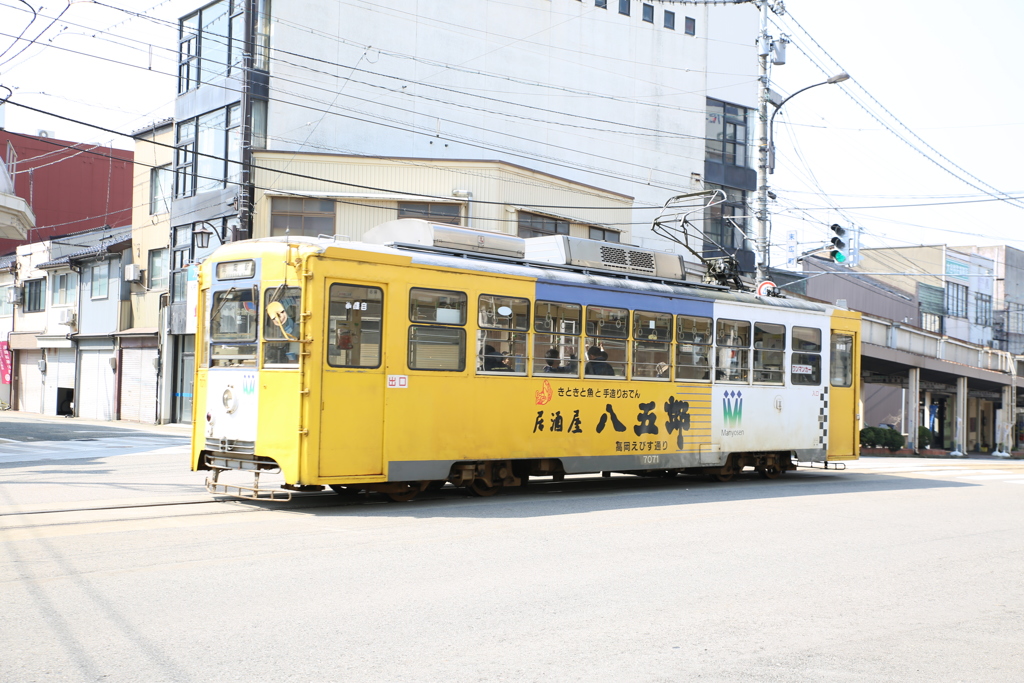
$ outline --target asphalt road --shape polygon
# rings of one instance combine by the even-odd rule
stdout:
[[[143,434],[148,432],[140,430],[101,423],[81,421],[73,418],[61,419],[27,417],[23,414],[0,413],[0,440],[29,442],[30,441],[57,441],[80,440],[125,436],[132,434]]]
[[[370,496],[352,504],[332,495],[308,495],[277,505],[212,500],[202,488],[202,474],[188,472],[186,448],[173,447],[114,454],[92,453],[75,460],[38,459],[0,465],[0,680],[7,681],[586,681],[1018,681],[1024,668],[1024,463],[1015,461],[872,458],[845,472],[800,471],[771,482],[748,475],[726,485],[696,479],[572,478],[475,500],[450,487],[407,504]]]

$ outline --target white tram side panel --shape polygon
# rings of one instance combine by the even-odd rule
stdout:
[[[716,324],[721,319],[751,322],[751,343],[748,361],[749,372],[752,379],[754,358],[753,328],[756,323],[785,324],[786,330],[782,384],[747,383],[716,381],[712,393],[712,436],[722,453],[739,452],[794,451],[800,461],[824,461],[827,451],[827,394],[829,351],[830,315],[823,313],[715,302]],[[793,326],[818,329],[821,333],[819,385],[793,385]],[[716,333],[716,361],[718,341]]]

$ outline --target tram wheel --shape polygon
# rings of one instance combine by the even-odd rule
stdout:
[[[732,481],[735,476],[736,472],[735,471],[731,471],[727,473],[720,473],[711,475],[713,480],[719,482],[723,483]]]
[[[472,494],[478,497],[487,497],[495,495],[501,487],[498,485],[489,486],[481,480],[478,479],[469,484],[467,487]]]
[[[409,487],[408,489],[397,492],[386,492],[385,494],[392,502],[405,502],[410,501],[418,495],[420,491],[415,487]]]
[[[758,469],[758,474],[765,479],[777,479],[783,474],[783,470],[777,466],[770,466]]]

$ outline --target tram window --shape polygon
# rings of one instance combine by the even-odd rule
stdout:
[[[820,329],[795,326],[792,329],[792,343],[793,353],[791,359],[791,380],[792,385],[815,386],[821,386],[821,347],[822,334]]]
[[[465,359],[466,333],[464,329],[455,327],[412,325],[409,329],[408,366],[413,370],[436,370],[463,371],[465,367]]]
[[[579,377],[580,365],[579,337],[582,321],[582,305],[537,301],[535,305],[535,326],[533,364],[533,374],[555,373],[570,377]]]
[[[265,341],[264,346],[264,366],[285,366],[298,364],[300,349],[298,340],[300,316],[301,290],[299,287],[282,286],[268,288],[265,293],[264,319],[263,332]]]
[[[821,358],[820,354],[814,353],[803,353],[793,352],[791,360],[791,382],[793,385],[814,386],[819,386],[821,383]]]
[[[671,372],[672,314],[637,311],[633,313],[634,336],[632,375],[633,379],[671,380]]]
[[[749,369],[750,322],[719,319],[716,326],[717,356],[715,375],[716,381],[748,383]]]
[[[493,295],[480,295],[479,300],[479,327],[528,331],[529,327],[529,307],[530,303],[528,299]]]
[[[258,289],[254,286],[237,288],[233,287],[227,290],[214,293],[210,322],[211,362],[212,367],[255,367],[257,348],[256,342],[257,326]]]
[[[482,329],[478,332],[476,356],[477,360],[476,368],[478,373],[498,373],[520,375],[526,375],[528,360],[527,332],[529,328],[529,310],[530,304],[529,299],[486,294],[479,297],[478,307],[479,325]]]
[[[831,333],[831,350],[830,371],[831,385],[837,387],[852,387],[853,371],[853,336],[849,334]]]
[[[784,384],[785,338],[785,326],[780,324],[755,323],[754,327],[753,378],[755,383],[778,384]]]
[[[434,323],[464,325],[467,320],[467,311],[468,299],[466,294],[458,291],[438,290],[419,288],[411,288],[410,293],[410,321],[420,323]]]
[[[712,332],[712,319],[708,318],[680,315],[676,319],[676,380],[696,380],[707,381],[711,379],[710,370]]]
[[[809,352],[821,352],[821,340],[822,334],[820,329],[794,326],[792,330],[792,347],[794,351]]]
[[[628,341],[624,340],[600,338],[585,338],[585,358],[584,373],[587,378],[594,378],[625,379],[628,356]]]
[[[330,286],[329,293],[327,331],[327,363],[333,367],[351,367],[374,368],[381,366],[383,293],[381,288],[335,283]]]
[[[629,311],[625,309],[591,306],[587,306],[586,335],[590,337],[596,337],[626,339],[629,333]]]

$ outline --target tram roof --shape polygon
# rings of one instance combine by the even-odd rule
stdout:
[[[677,297],[822,312],[830,311],[832,307],[821,303],[797,298],[764,297],[748,292],[740,292],[700,284],[659,280],[638,275],[601,272],[574,266],[532,262],[494,257],[489,255],[468,253],[458,254],[419,248],[404,248],[359,242],[345,242],[327,238],[283,237],[259,238],[248,242],[304,244],[322,253],[329,249],[348,250],[410,257],[414,264],[501,275],[508,275],[530,278],[543,282],[607,290],[654,294]]]

